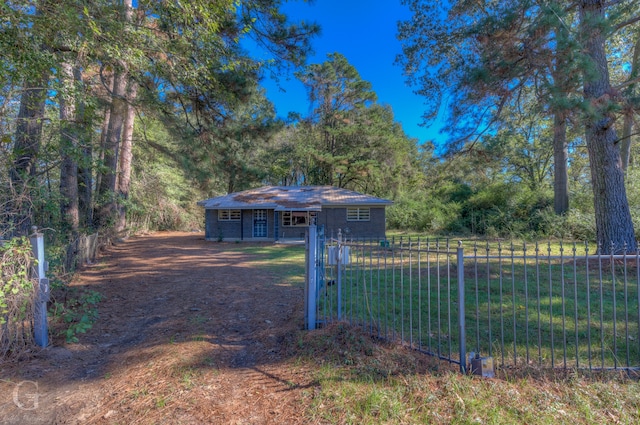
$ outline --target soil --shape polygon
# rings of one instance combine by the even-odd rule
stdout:
[[[84,334],[78,334],[79,343],[66,344],[63,338],[53,336],[51,345],[20,361],[0,364],[0,423],[5,424],[145,424],[149,423],[202,424],[285,424],[307,423],[300,407],[315,385],[310,371],[289,350],[303,325],[303,288],[285,282],[252,264],[255,258],[232,249],[231,243],[206,242],[202,233],[158,233],[128,239],[109,248],[95,265],[84,268],[70,284],[82,290],[96,290],[104,297],[98,305],[99,320]]]

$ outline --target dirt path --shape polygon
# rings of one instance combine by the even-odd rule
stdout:
[[[109,249],[97,265],[84,270],[72,284],[102,292],[103,300],[99,305],[99,320],[87,334],[80,335],[78,344],[60,344],[47,348],[28,361],[0,365],[0,424],[156,423],[197,424],[281,424],[302,423],[300,404],[312,385],[309,372],[289,356],[287,348],[302,324],[302,288],[284,282],[258,268],[249,256],[233,250],[233,245],[206,242],[200,233],[160,233],[131,239]]]

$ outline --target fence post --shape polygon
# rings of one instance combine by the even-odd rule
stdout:
[[[337,276],[337,313],[338,321],[342,321],[342,267],[341,267],[344,248],[342,237],[341,229],[338,229],[337,256],[336,266]]]
[[[311,224],[308,229],[307,248],[308,248],[307,265],[307,286],[306,290],[307,294],[306,313],[307,330],[314,330],[316,327],[316,304],[317,284],[316,280],[317,272],[317,230],[315,224]]]
[[[37,228],[34,226],[34,232],[30,239],[34,256],[37,260],[37,264],[34,268],[38,285],[38,295],[36,301],[34,315],[34,337],[36,344],[42,347],[47,347],[48,341],[47,303],[50,297],[49,280],[45,277],[45,273],[48,269],[44,254],[44,235],[37,232]]]
[[[460,369],[461,373],[466,374],[467,365],[466,364],[466,334],[465,311],[464,265],[464,251],[461,240],[459,241],[457,251],[457,269],[458,291],[459,328],[459,347]]]

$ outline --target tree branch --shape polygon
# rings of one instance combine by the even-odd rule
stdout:
[[[625,27],[633,24],[640,21],[640,14],[638,14],[638,15],[626,21],[624,21],[620,23],[614,27],[615,31],[617,31]]]
[[[606,3],[605,3],[604,7],[609,7],[614,6],[621,3],[626,0],[612,0]]]
[[[613,88],[617,91],[619,91],[624,88],[630,85],[640,82],[640,76],[636,77],[623,83]]]

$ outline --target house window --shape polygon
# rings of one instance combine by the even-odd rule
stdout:
[[[218,221],[240,221],[241,217],[241,213],[240,210],[236,209],[222,209],[218,210]]]
[[[309,220],[309,212],[305,211],[282,211],[282,226],[290,226],[294,227],[299,226],[299,227],[308,226],[310,221]]]
[[[370,221],[370,208],[347,208],[347,221]]]

